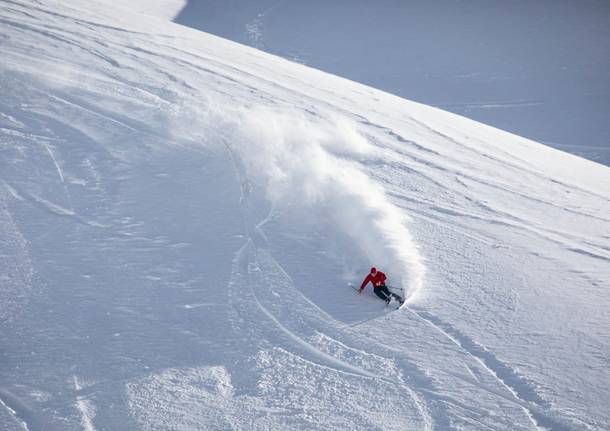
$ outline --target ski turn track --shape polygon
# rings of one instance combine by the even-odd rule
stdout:
[[[103,2],[7,0],[0,9],[2,52],[0,118],[0,231],[1,333],[0,428],[21,429],[281,429],[596,430],[608,429],[608,315],[610,170],[530,141],[203,33],[117,9]],[[406,305],[397,312],[381,313],[383,305],[368,289],[361,297],[346,289],[370,264],[382,265],[394,284],[408,288]]]
[[[242,163],[228,145],[242,192],[241,205],[247,240],[235,257],[233,271],[229,285],[234,330],[244,335],[256,331],[256,336],[246,337],[251,340],[260,339],[273,339],[275,346],[256,353],[257,357],[263,354],[268,362],[279,369],[272,371],[290,380],[304,372],[316,374],[316,369],[324,370],[318,378],[326,379],[329,370],[343,374],[353,385],[346,396],[361,398],[355,405],[370,404],[369,395],[378,391],[391,397],[391,411],[381,412],[378,423],[365,425],[364,416],[348,425],[353,429],[365,429],[373,425],[389,429],[414,428],[428,430],[433,430],[433,422],[424,397],[416,392],[404,382],[404,376],[391,355],[377,356],[349,346],[349,340],[354,338],[354,334],[342,333],[341,325],[306,298],[297,290],[289,276],[265,249],[266,239],[263,229],[266,222],[271,216],[271,212],[259,224],[250,220],[251,187]],[[302,369],[282,370],[281,355],[296,355],[290,362]],[[320,393],[304,393],[302,401],[306,404],[318,404],[317,397],[324,398],[324,390]],[[329,416],[319,424],[332,422],[333,411],[319,413]],[[285,387],[286,383],[276,382],[288,393],[297,388]],[[312,425],[304,414],[300,419],[303,425]],[[313,385],[319,388],[330,386],[323,381]],[[346,408],[352,408],[356,403],[346,401]],[[348,344],[338,341],[342,338],[347,339]],[[284,337],[277,337],[279,331]],[[285,340],[277,345],[280,338]],[[263,373],[262,380],[267,378]]]
[[[573,426],[564,422],[560,419],[553,418],[545,413],[551,406],[540,397],[527,381],[520,376],[512,369],[497,358],[493,353],[470,338],[448,323],[444,322],[438,317],[427,311],[414,307],[406,307],[408,311],[427,323],[457,346],[462,349],[476,361],[491,375],[498,381],[499,385],[508,391],[513,396],[508,396],[495,388],[481,387],[522,407],[536,429],[571,430]],[[473,384],[481,384],[473,380]]]

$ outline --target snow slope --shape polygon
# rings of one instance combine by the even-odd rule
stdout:
[[[141,14],[163,20],[168,20],[172,21],[187,5],[187,0],[156,0],[152,2],[145,0],[131,0],[125,4],[118,4],[110,0],[97,0],[98,3],[106,4],[107,8],[112,10],[111,14],[116,15],[117,13],[117,8],[126,10],[132,14]],[[149,21],[149,24],[154,25],[154,21]]]
[[[324,0],[294,1],[274,0],[189,0],[174,20],[179,23],[272,53],[386,91],[395,95],[444,109],[610,166],[610,55],[610,2],[603,0],[510,0],[437,0],[433,2],[417,0],[390,1]]]
[[[610,169],[478,123],[196,31],[94,2],[61,1],[3,1],[0,10],[0,200],[1,238],[0,425],[6,430],[197,429],[608,429],[610,333]],[[373,263],[410,297],[400,310],[392,312],[367,289],[360,297],[347,284],[359,282]]]

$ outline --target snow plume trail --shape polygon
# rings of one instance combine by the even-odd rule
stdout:
[[[356,125],[345,118],[330,114],[324,116],[308,115],[293,109],[273,109],[269,107],[255,107],[248,110],[241,110],[234,118],[236,122],[234,135],[230,139],[232,148],[239,156],[250,179],[263,185],[267,198],[275,209],[287,208],[296,209],[305,217],[317,214],[336,231],[340,231],[357,243],[370,262],[378,262],[387,271],[400,279],[407,297],[411,298],[422,287],[425,271],[423,260],[407,227],[408,217],[389,201],[383,189],[359,169],[358,161],[366,159],[367,155],[375,150],[357,130]],[[374,238],[364,242],[362,238]]]

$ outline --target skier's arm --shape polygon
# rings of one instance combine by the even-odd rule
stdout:
[[[361,292],[371,279],[371,277],[369,273],[365,278],[361,285],[359,289],[359,293]]]

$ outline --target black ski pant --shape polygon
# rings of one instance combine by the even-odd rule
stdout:
[[[404,301],[403,300],[400,296],[394,293],[389,291],[389,289],[384,285],[380,285],[382,286],[378,286],[374,287],[374,293],[380,298],[386,301],[391,297],[393,297],[400,302]]]

